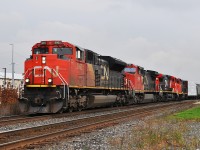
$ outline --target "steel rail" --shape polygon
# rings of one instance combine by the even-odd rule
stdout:
[[[125,107],[123,106],[110,108],[92,109],[86,110],[79,112],[80,111],[68,113],[57,114],[53,114],[38,116],[34,116],[38,114],[31,114],[33,116],[27,116],[30,114],[23,115],[17,115],[2,117],[0,117],[0,127],[2,126],[14,124],[21,123],[37,121],[39,121],[47,119],[53,119],[55,118],[70,117],[85,114],[96,113],[106,111],[104,112],[108,112],[113,111],[113,109],[117,110],[121,110],[125,109],[130,108],[144,107],[144,106],[148,105],[152,106],[149,104],[141,104],[137,105],[130,105]]]

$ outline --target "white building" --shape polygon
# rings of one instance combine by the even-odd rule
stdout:
[[[12,87],[12,73],[6,73],[6,86],[4,82],[5,80],[5,72],[0,72],[0,87],[9,87],[7,88]],[[14,88],[17,88],[22,84],[23,80],[23,75],[21,74],[16,74],[15,72],[14,77],[14,85],[15,83]]]

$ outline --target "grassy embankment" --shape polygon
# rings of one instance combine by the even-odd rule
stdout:
[[[174,118],[185,120],[196,120],[200,121],[200,106],[196,107],[195,107],[185,111],[178,113],[176,113],[176,114],[171,117]]]
[[[120,149],[130,149],[128,150],[137,149],[159,150],[162,149],[189,149],[187,150],[200,148],[200,136],[198,137],[197,137],[200,132],[199,133],[200,127],[200,106],[197,106],[197,107],[181,112],[162,118],[145,121],[134,127],[131,134],[126,134],[122,137],[116,138],[110,138],[109,141],[113,148]]]

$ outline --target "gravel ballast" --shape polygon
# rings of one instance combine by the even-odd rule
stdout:
[[[125,149],[137,149],[133,147],[135,146],[131,144],[132,148],[130,148],[130,144],[127,144],[133,139],[134,135],[133,128],[139,126],[143,126],[147,120],[149,120],[162,117],[167,115],[178,111],[179,110],[187,109],[190,106],[184,106],[186,107],[181,107],[177,109],[170,109],[165,112],[156,113],[156,114],[148,116],[144,118],[135,120],[131,120],[127,122],[119,124],[115,126],[109,127],[102,129],[89,133],[83,133],[80,135],[72,138],[68,138],[60,140],[59,142],[55,142],[54,144],[44,145],[45,146],[34,148],[39,150],[48,149],[61,149],[66,150],[64,149],[71,150],[115,150],[120,149],[118,150]],[[190,126],[195,129],[198,127],[200,128],[200,123],[194,123],[194,124]],[[199,134],[199,131],[191,130],[195,132],[194,133],[192,132],[188,134]],[[115,139],[114,141],[113,143],[113,139]]]

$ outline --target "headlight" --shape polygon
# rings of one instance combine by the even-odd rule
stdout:
[[[51,77],[50,79],[49,77],[48,82],[51,83],[52,81]]]
[[[61,44],[61,41],[55,41],[54,44],[59,45],[57,44]]]
[[[30,81],[27,77],[27,79],[25,79],[25,82],[28,83]]]
[[[41,41],[41,45],[46,45],[48,43],[45,41]]]
[[[42,63],[45,64],[46,62],[46,57],[43,56],[42,59]]]

